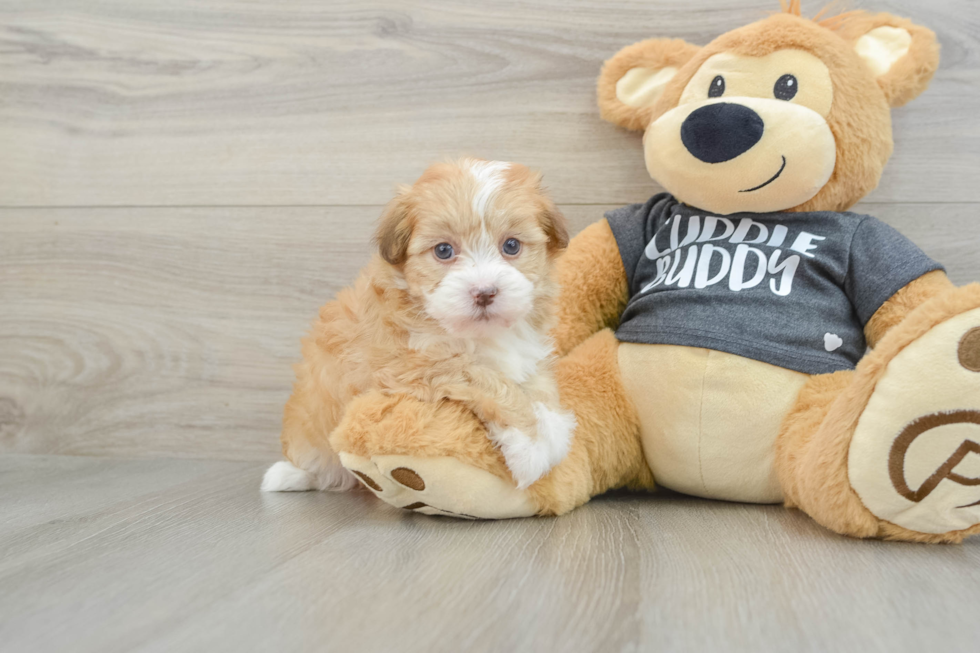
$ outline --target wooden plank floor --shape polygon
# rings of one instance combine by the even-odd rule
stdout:
[[[301,336],[321,303],[350,281],[367,258],[373,223],[396,183],[412,181],[429,162],[462,153],[538,166],[576,232],[615,206],[644,200],[658,190],[644,170],[639,137],[599,121],[593,88],[601,62],[623,45],[658,34],[700,43],[775,10],[777,0],[293,0],[279,3],[242,0],[0,0],[0,651],[529,650],[977,651],[980,542],[934,547],[852,541],[829,534],[804,516],[781,509],[709,502],[672,495],[605,497],[560,519],[467,524],[394,511],[364,495],[260,495],[256,489],[263,467],[278,457],[277,430]],[[943,64],[926,95],[893,113],[896,150],[878,189],[857,207],[897,227],[945,265],[958,284],[980,279],[980,4],[972,0],[860,0],[849,5],[906,15],[936,30],[943,47]],[[805,0],[810,15],[824,3]]]
[[[117,651],[723,651],[977,651],[980,591],[980,541],[952,547],[854,541],[827,532],[801,514],[782,509],[697,500],[676,495],[610,495],[561,518],[468,522],[406,513],[376,502],[370,494],[261,494],[255,491],[264,466],[245,462],[107,459],[89,457],[0,455],[0,651],[50,651],[109,653]]]

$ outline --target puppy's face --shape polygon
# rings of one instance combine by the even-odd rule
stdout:
[[[566,221],[540,189],[540,177],[519,164],[465,160],[458,163],[431,166],[411,188],[405,188],[387,207],[376,236],[382,257],[401,272],[409,293],[449,334],[459,337],[486,337],[511,326],[551,299],[553,291],[549,276],[553,257],[568,244]]]

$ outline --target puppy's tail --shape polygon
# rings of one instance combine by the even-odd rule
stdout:
[[[359,486],[359,482],[353,474],[342,466],[336,454],[331,451],[311,450],[306,455],[300,456],[290,455],[291,460],[276,462],[265,472],[260,490],[268,492],[317,490],[322,491],[349,491]]]

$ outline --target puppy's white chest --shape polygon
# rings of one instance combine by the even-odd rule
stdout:
[[[546,336],[526,327],[515,326],[497,337],[480,343],[477,354],[483,363],[497,369],[508,378],[517,383],[523,383],[536,374],[540,363],[551,353],[552,344]]]

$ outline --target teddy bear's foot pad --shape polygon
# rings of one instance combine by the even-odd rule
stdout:
[[[395,507],[429,515],[437,515],[468,519],[497,519],[530,516],[537,512],[530,498],[512,484],[488,472],[463,463],[452,457],[423,458],[399,455],[376,455],[369,458],[341,452],[339,456],[342,464],[361,480],[363,484],[382,500]]]
[[[851,440],[848,462],[848,474],[852,486],[865,506],[878,518],[910,530],[933,534],[964,530],[980,522],[980,309],[974,309],[939,324],[903,350],[889,362],[885,374],[878,382]]]

